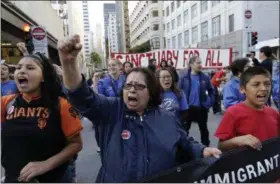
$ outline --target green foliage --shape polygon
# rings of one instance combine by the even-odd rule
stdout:
[[[98,66],[96,65],[101,64],[102,61],[101,58],[99,54],[95,52],[93,52],[90,54],[91,64],[93,64],[94,66]]]
[[[142,44],[130,49],[129,52],[130,53],[142,53],[147,52],[151,50],[150,42],[148,39],[148,41]]]

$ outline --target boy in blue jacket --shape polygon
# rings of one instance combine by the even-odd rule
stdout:
[[[245,98],[244,94],[241,93],[239,88],[240,84],[240,77],[241,75],[249,66],[250,61],[246,58],[240,58],[242,59],[237,59],[232,63],[230,67],[232,72],[233,76],[229,82],[227,83],[223,89],[223,102],[225,109],[226,109],[235,104],[237,104],[245,100]]]
[[[210,143],[209,138],[209,133],[207,125],[208,117],[208,111],[210,107],[214,104],[214,89],[210,81],[210,78],[201,71],[202,68],[201,63],[201,59],[197,56],[193,56],[195,57],[190,58],[189,63],[190,68],[186,73],[182,73],[181,77],[178,84],[179,88],[183,90],[186,95],[187,101],[189,105],[188,116],[185,123],[184,127],[188,133],[193,121],[198,123],[201,135],[201,143],[209,147]]]

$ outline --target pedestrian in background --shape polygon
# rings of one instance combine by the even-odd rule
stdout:
[[[188,133],[191,127],[191,122],[197,122],[198,124],[201,136],[201,141],[203,145],[209,146],[210,144],[208,126],[207,128],[208,114],[209,108],[211,108],[214,102],[214,89],[211,83],[209,76],[205,74],[200,70],[202,70],[201,59],[197,55],[189,59],[189,67],[188,72],[181,76],[178,84],[179,88],[183,90],[186,95],[186,97],[189,107],[187,119],[184,125],[185,129]]]
[[[14,80],[10,80],[10,69],[9,65],[3,62],[2,64],[1,62],[1,97],[4,96],[8,95],[17,94],[18,92],[18,90],[16,84]]]

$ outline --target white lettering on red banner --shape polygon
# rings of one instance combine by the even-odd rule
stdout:
[[[148,66],[149,59],[156,59],[158,67],[162,60],[171,61],[174,63],[174,67],[179,69],[180,68],[186,68],[188,64],[189,59],[193,56],[199,56],[201,59],[203,68],[220,68],[228,66],[232,63],[232,49],[163,49],[159,50],[155,50],[150,52],[142,53],[111,53],[111,58],[120,60],[123,63],[127,61],[132,63],[136,66],[140,66],[144,67]]]

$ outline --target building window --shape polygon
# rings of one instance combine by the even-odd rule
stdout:
[[[168,22],[167,25],[167,32],[170,32],[170,22]]]
[[[169,14],[169,7],[166,7],[166,15],[168,18]]]
[[[198,39],[198,26],[196,26],[192,28],[192,44],[197,43]]]
[[[197,4],[196,4],[191,7],[191,11],[192,19],[195,19],[193,18],[197,17]]]
[[[172,30],[176,29],[175,28],[175,19],[173,19],[172,22]]]
[[[181,2],[179,1],[177,1],[177,8],[179,8],[181,4]]]
[[[169,39],[167,39],[167,46],[170,50],[171,46],[171,40]]]
[[[203,13],[207,11],[208,9],[208,1],[203,0],[202,2],[201,0],[201,13]]]
[[[185,10],[184,13],[184,23],[187,23],[188,21],[188,10]]]
[[[177,17],[177,26],[181,26],[181,15],[180,15],[178,16]]]
[[[164,18],[165,14],[165,11],[163,9],[162,11],[162,15]]]
[[[184,32],[184,46],[188,46],[189,44],[189,31],[188,30]]]
[[[158,10],[154,10],[153,12],[152,10],[152,17],[158,17]]]
[[[174,0],[171,4],[171,13],[175,12],[174,11]]]
[[[212,7],[213,7],[220,3],[220,1],[212,1]]]
[[[234,14],[233,14],[229,16],[229,32],[233,32],[234,30]]]
[[[159,24],[154,24],[153,27],[154,32],[155,31],[159,30]]]
[[[175,49],[176,47],[176,37],[174,35],[172,38],[172,49]]]
[[[158,1],[157,0],[153,0],[152,3],[157,3]]]
[[[165,24],[163,24],[163,29],[165,32]]]
[[[208,40],[208,21],[206,21],[202,23],[201,26],[201,41],[205,41]]]
[[[182,34],[181,32],[178,36],[178,48],[181,48],[182,46]]]
[[[221,28],[220,21],[220,15],[215,17],[212,19],[212,33],[213,37],[218,36],[221,34],[220,29]]]

